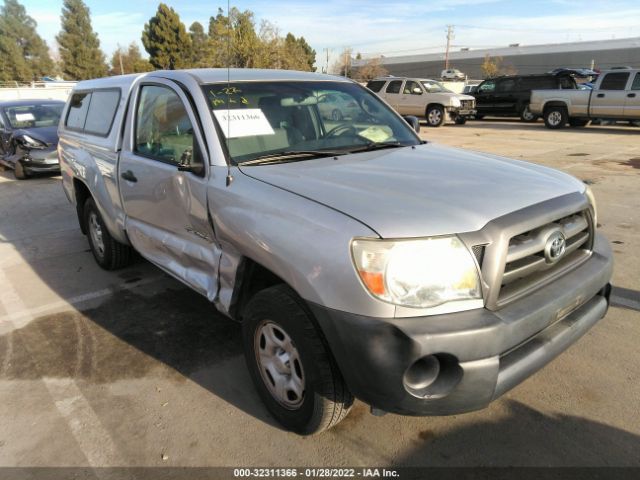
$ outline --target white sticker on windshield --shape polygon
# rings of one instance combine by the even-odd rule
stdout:
[[[20,122],[29,121],[34,121],[35,119],[34,114],[29,112],[27,113],[16,113],[15,115],[16,121]]]
[[[215,110],[213,111],[223,131],[224,135],[228,138],[235,138],[260,135],[273,135],[275,133],[266,117],[261,109],[235,109],[231,110]]]

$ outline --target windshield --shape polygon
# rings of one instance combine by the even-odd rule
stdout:
[[[422,81],[422,83],[424,87],[428,93],[441,93],[443,92],[448,93],[452,93],[451,91],[446,88],[440,83],[435,81],[429,80],[427,81]]]
[[[4,112],[12,128],[16,129],[21,128],[32,128],[56,126],[58,125],[64,105],[63,103],[52,103],[50,104],[40,104],[13,106],[4,108]]]
[[[345,82],[272,81],[205,85],[203,89],[214,117],[226,141],[227,150],[233,162],[239,164],[274,154],[284,154],[288,152],[309,152],[333,154],[359,150],[371,145],[418,145],[420,140],[408,124],[400,118],[374,94],[356,84]]]

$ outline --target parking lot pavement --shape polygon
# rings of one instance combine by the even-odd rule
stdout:
[[[507,121],[490,121],[422,130],[423,139],[529,160],[562,169],[590,183],[598,199],[601,228],[613,242],[616,258],[614,304],[606,318],[558,359],[485,410],[463,415],[435,418],[375,417],[359,402],[344,422],[322,435],[305,438],[280,430],[263,408],[253,388],[242,357],[239,326],[219,316],[205,300],[144,261],[116,273],[102,272],[95,264],[60,185],[60,177],[14,181],[11,172],[0,173],[0,455],[1,466],[335,466],[408,465],[467,466],[640,465],[640,356],[637,352],[640,335],[640,197],[640,128],[604,127],[550,131],[542,125]]]

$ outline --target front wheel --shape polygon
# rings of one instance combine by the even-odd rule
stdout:
[[[86,200],[84,208],[84,220],[86,227],[90,248],[95,259],[99,266],[106,270],[114,270],[122,268],[130,264],[133,260],[133,249],[127,245],[120,243],[113,238],[107,229],[100,213],[93,199],[90,198]]]
[[[353,398],[321,336],[312,321],[311,314],[301,298],[286,285],[277,285],[258,292],[247,304],[243,321],[243,343],[246,361],[252,378],[260,396],[271,414],[287,429],[303,435],[315,434],[330,428],[346,417],[353,402]]]
[[[17,160],[14,166],[14,175],[17,180],[23,180],[28,178],[29,176],[24,167],[21,161]]]
[[[439,127],[443,125],[445,121],[445,112],[443,107],[439,105],[434,105],[429,107],[428,106],[426,113],[427,125],[431,127]]]
[[[566,108],[558,106],[559,107],[551,107],[546,110],[544,115],[544,119],[546,127],[552,129],[557,129],[564,128],[568,121],[568,116]]]
[[[467,118],[465,117],[461,117],[459,116],[455,118],[454,122],[458,125],[462,125],[466,124],[467,120]]]

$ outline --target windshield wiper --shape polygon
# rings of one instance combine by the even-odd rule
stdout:
[[[407,147],[412,145],[407,144],[397,141],[393,141],[389,142],[370,142],[364,146],[349,150],[348,153],[356,153],[377,150],[381,149],[394,148],[398,148]]]
[[[263,155],[248,161],[239,163],[239,166],[255,165],[291,161],[303,160],[304,159],[299,157],[324,157],[342,155],[351,152],[345,151],[321,150],[287,150]]]

